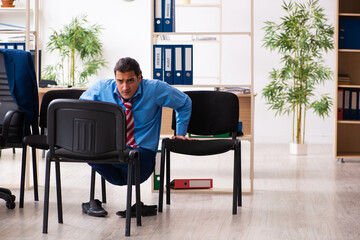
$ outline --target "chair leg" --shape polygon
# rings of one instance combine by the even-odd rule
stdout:
[[[37,171],[36,152],[36,148],[32,148],[32,154],[33,170],[33,176],[34,192],[34,200],[36,201],[40,200],[38,198],[38,186]]]
[[[163,200],[164,182],[164,177],[165,153],[166,149],[162,146],[161,154],[160,169],[160,181],[159,192],[159,196],[158,211],[161,212],[162,212],[163,208]]]
[[[44,197],[44,203],[43,222],[43,233],[47,233],[48,231],[48,221],[49,203],[49,198],[50,180],[50,166],[51,168],[50,162],[51,164],[49,157],[47,157],[46,161],[45,180],[45,187],[44,192],[45,190]]]
[[[136,210],[137,226],[141,226],[141,206],[140,185],[140,162],[138,156],[135,160],[135,180],[136,204]]]
[[[24,199],[25,181],[26,163],[26,157],[27,145],[25,144],[23,145],[22,154],[22,161],[21,174],[20,191],[19,208],[23,208],[24,204]]]
[[[91,178],[90,193],[90,200],[94,200],[95,198],[95,183],[96,173],[94,169],[92,167],[91,169]]]
[[[128,170],[127,187],[127,191],[126,216],[126,223],[125,232],[125,236],[130,236],[131,221],[131,203],[132,189],[133,167],[133,163],[131,160],[130,163],[128,165]]]
[[[57,201],[58,217],[58,221],[59,223],[63,223],[63,217],[62,204],[61,187],[61,183],[60,168],[60,164],[57,160],[55,163],[56,176],[56,180],[57,196]]]
[[[233,185],[233,199],[232,210],[232,214],[237,214],[237,204],[238,186],[238,172],[239,164],[238,157],[239,155],[238,146],[235,146],[234,156],[234,160]]]
[[[102,193],[102,202],[105,203],[106,203],[107,199],[106,201],[106,182],[104,178],[102,176],[101,178]]]
[[[14,154],[16,154],[16,152],[15,148],[12,148],[13,155]]]
[[[241,161],[242,163],[241,158],[241,141],[239,141],[239,154],[238,158],[239,164],[238,162],[239,166],[239,171],[238,176],[239,180],[238,191],[238,206],[242,206],[242,174]]]
[[[165,163],[166,167],[166,202],[169,206],[170,204],[170,152],[167,148],[166,151],[166,165]]]

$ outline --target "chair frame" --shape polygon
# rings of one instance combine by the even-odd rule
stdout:
[[[234,129],[231,133],[231,139],[228,140],[233,142],[232,150],[234,150],[234,155],[233,186],[233,195],[232,214],[237,214],[237,206],[242,206],[242,192],[241,169],[241,141],[235,137],[237,137],[237,130]],[[172,139],[166,138],[162,140],[161,149],[160,175],[159,201],[159,206],[158,211],[161,212],[163,211],[163,203],[164,185],[164,181],[165,167],[166,169],[166,204],[170,205],[170,158],[170,151],[166,146],[168,142],[175,141]],[[174,135],[176,135],[176,125],[175,112],[173,112],[172,127],[174,131]],[[204,140],[207,141],[217,141],[215,140]],[[237,96],[233,94],[236,98],[238,102]],[[190,153],[187,155],[196,155]],[[203,92],[209,92],[207,91],[200,91]],[[199,156],[201,154],[195,154]],[[237,107],[238,110],[238,104]]]
[[[126,220],[125,236],[130,236],[131,210],[132,183],[133,175],[133,170],[135,173],[136,215],[137,221],[137,225],[141,226],[140,184],[140,167],[139,154],[137,150],[130,149],[126,149],[126,116],[124,110],[119,106],[115,104],[102,102],[83,100],[62,100],[55,100],[49,105],[48,114],[48,143],[50,148],[46,155],[45,178],[45,190],[44,203],[43,226],[43,233],[48,233],[49,194],[50,190],[50,170],[51,162],[55,162],[56,185],[57,193],[58,222],[63,223],[61,188],[60,169],[60,162],[86,162],[108,164],[128,164],[127,195]],[[57,124],[55,115],[57,111],[65,109],[81,111],[85,110],[86,111],[99,114],[100,109],[104,112],[110,112],[116,114],[116,125],[120,124],[120,126],[114,126],[117,136],[116,145],[117,159],[112,159],[104,160],[89,158],[92,160],[85,160],[82,158],[73,158],[61,156],[56,152],[64,149],[68,152],[74,152],[66,146],[59,145],[56,135]]]

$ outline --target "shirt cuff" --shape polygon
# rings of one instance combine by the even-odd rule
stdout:
[[[176,129],[176,133],[177,135],[181,135],[185,136],[187,132],[187,127],[183,125],[177,125]]]

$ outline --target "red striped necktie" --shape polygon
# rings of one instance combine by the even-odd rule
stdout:
[[[135,98],[134,98],[130,101],[126,102],[122,97],[119,97],[125,106],[126,110],[126,114],[127,132],[127,145],[131,147],[138,147],[138,145],[136,145],[136,143],[134,135],[134,120],[131,109]]]

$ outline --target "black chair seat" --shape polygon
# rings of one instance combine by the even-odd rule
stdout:
[[[77,153],[62,148],[60,149],[55,150],[55,155],[59,158],[61,158],[61,161],[65,161],[78,162],[76,161],[82,162],[86,161],[87,162],[102,162],[104,163],[109,162],[113,162],[113,163],[117,161],[122,164],[125,163],[124,158],[119,158],[119,154],[123,154],[122,153],[118,151],[114,151],[96,154],[92,153],[93,154]],[[124,151],[125,156],[128,157],[128,152],[130,151]]]
[[[218,154],[226,152],[234,148],[234,141],[231,139],[227,139],[205,140],[196,140],[186,141],[178,139],[167,139],[165,142],[165,147],[172,152],[188,155],[198,155],[196,156],[211,155]]]
[[[23,141],[25,141],[23,142],[31,147],[39,149],[48,150],[49,147],[47,143],[47,137],[44,135],[29,135],[31,136],[26,136]]]

